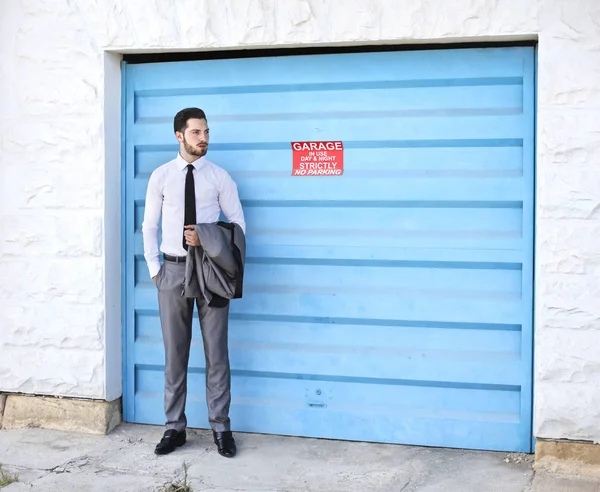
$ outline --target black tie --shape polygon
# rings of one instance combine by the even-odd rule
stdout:
[[[196,216],[195,193],[195,188],[193,172],[194,166],[190,164],[187,167],[187,172],[185,186],[185,204],[184,225],[196,225]],[[184,236],[183,241],[183,247],[187,250],[189,249]]]

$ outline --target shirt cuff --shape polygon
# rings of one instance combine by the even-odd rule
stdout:
[[[160,260],[157,257],[157,259],[153,261],[148,266],[151,279],[152,278],[153,278],[157,275],[160,270],[161,266]]]

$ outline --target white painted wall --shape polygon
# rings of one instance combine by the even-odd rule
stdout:
[[[339,44],[408,43],[432,41],[471,41],[539,38],[538,182],[536,308],[535,431],[536,437],[600,440],[600,66],[600,2],[596,0],[119,0],[89,1],[1,0],[0,13],[0,390],[111,399],[120,394],[119,249],[119,233],[106,219],[118,217],[118,135],[119,129],[117,57],[103,52],[146,52]]]

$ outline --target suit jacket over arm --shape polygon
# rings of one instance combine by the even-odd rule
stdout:
[[[201,245],[197,247],[188,247],[185,276],[182,295],[193,298],[204,297],[209,306],[216,307],[225,307],[229,300],[242,297],[242,293],[246,246],[243,229],[236,223],[217,222],[213,223],[198,224],[195,226]]]

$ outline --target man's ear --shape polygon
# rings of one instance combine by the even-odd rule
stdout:
[[[175,132],[175,135],[177,139],[179,142],[183,142],[183,133],[181,132]]]

